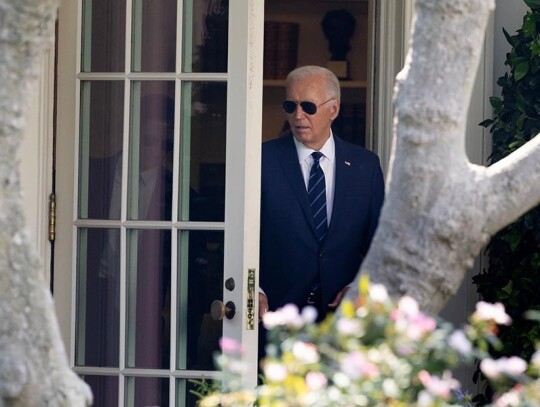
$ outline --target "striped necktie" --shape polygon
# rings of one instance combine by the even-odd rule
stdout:
[[[327,216],[325,178],[319,161],[323,154],[315,150],[311,155],[313,159],[308,185],[308,195],[313,215],[317,235],[319,242],[323,241],[327,233]]]

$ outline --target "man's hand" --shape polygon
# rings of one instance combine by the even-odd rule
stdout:
[[[334,300],[327,306],[332,309],[338,308],[337,307],[345,296],[348,290],[349,290],[349,286],[347,286],[338,292]]]
[[[266,295],[264,293],[260,292],[259,293],[259,320],[261,321],[263,316],[268,310],[268,299]]]

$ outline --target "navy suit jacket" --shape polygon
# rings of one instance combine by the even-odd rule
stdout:
[[[263,143],[262,152],[260,269],[260,286],[267,295],[270,309],[274,310],[288,303],[292,303],[304,308],[313,280],[320,274],[323,305],[331,303],[339,291],[352,282],[368,249],[376,228],[384,196],[384,183],[379,158],[373,153],[359,146],[348,143],[335,136],[335,184],[333,210],[327,236],[321,245],[317,239],[307,193],[292,134]]]

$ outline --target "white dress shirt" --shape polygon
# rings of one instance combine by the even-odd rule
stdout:
[[[335,143],[331,132],[330,136],[319,152],[323,154],[319,161],[325,176],[326,197],[327,207],[327,214],[328,224],[330,224],[333,205],[335,177]],[[307,190],[311,168],[313,164],[313,159],[311,155],[315,150],[309,148],[297,140],[293,137],[295,143],[299,161],[306,188]]]

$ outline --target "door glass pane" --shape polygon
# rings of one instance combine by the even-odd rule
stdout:
[[[82,25],[82,55],[81,68],[82,72],[120,72],[124,71],[125,56],[125,38],[126,4],[125,0],[83,0]]]
[[[176,41],[176,18],[177,0],[134,0],[133,5],[132,70],[136,72],[175,72]]]
[[[210,311],[211,305],[214,300],[222,300],[224,247],[224,231],[184,231],[180,233],[179,246],[179,276],[178,280],[179,316],[178,328],[179,332],[178,347],[178,368],[196,370],[215,370],[213,357],[219,349],[219,339],[222,334],[222,321],[215,321],[211,318]]]
[[[183,28],[184,34],[183,61],[183,72],[227,72],[228,38],[229,9],[228,4],[229,0],[186,0],[184,3],[184,14]]]
[[[158,81],[134,82],[132,89],[130,143],[129,202],[128,206],[129,218],[135,220],[171,220],[172,196],[174,133],[174,82]]]
[[[120,219],[120,189],[122,160],[124,86],[123,81],[83,81],[81,87],[80,134],[79,159],[79,192],[78,217],[84,219]]]
[[[91,388],[93,395],[93,406],[110,407],[118,407],[119,381],[118,376],[109,376],[87,375],[82,376],[82,378]]]
[[[120,242],[120,236],[119,229],[85,228],[79,228],[78,233],[77,295],[76,334],[76,351],[75,365],[80,366],[109,367],[119,367],[119,333],[120,259],[118,249]]]
[[[181,150],[181,159],[180,212],[179,219],[186,221],[224,221],[225,181],[226,123],[226,107],[227,87],[225,82],[184,82],[182,90],[183,100],[181,116],[182,127],[181,132],[182,145]]]
[[[126,379],[125,404],[126,407],[169,407],[169,378],[149,377],[129,377]]]
[[[171,230],[128,230],[127,265],[127,323],[126,366],[135,368],[168,369],[170,364],[169,358],[170,352],[170,313],[171,249]]]

